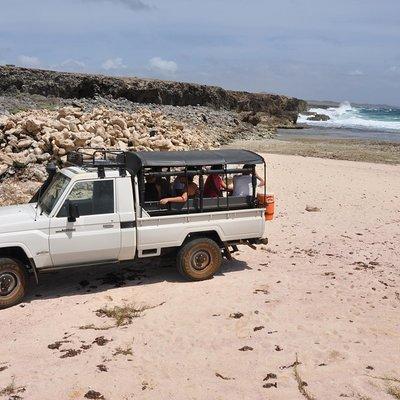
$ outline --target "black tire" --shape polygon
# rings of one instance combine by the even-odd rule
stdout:
[[[24,297],[26,293],[28,284],[27,276],[25,268],[19,261],[9,258],[0,258],[0,309],[4,309],[18,304]]]
[[[199,281],[209,279],[220,269],[222,262],[222,258],[221,249],[215,241],[207,238],[201,238],[192,240],[184,245],[180,250],[177,257],[177,267],[179,272],[187,279],[195,281]]]

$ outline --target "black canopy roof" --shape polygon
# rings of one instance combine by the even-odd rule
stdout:
[[[144,152],[125,152],[127,168],[132,170],[137,171],[143,167],[165,167],[206,166],[232,164],[260,164],[264,163],[264,159],[259,155],[251,151],[236,149],[228,149],[224,150],[184,151]]]

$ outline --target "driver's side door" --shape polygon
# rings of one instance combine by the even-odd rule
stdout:
[[[120,222],[115,203],[115,179],[102,179],[98,180],[79,181],[74,184],[65,201],[50,221],[50,250],[53,266],[79,265],[104,262],[112,262],[117,260],[120,252],[121,240]],[[77,208],[79,215],[74,222],[68,222],[69,202]]]

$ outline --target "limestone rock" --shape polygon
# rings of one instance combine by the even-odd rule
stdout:
[[[79,132],[74,134],[74,143],[76,147],[84,147],[87,143],[87,141],[91,138],[91,134],[87,132]]]
[[[17,144],[17,148],[20,149],[24,149],[28,148],[33,144],[33,140],[29,139],[22,139],[24,140],[20,140]]]
[[[0,177],[6,173],[9,167],[8,165],[4,164],[0,164]]]
[[[7,164],[5,165],[11,166],[13,164],[13,160],[10,156],[9,154],[0,152],[0,164]]]
[[[97,136],[91,139],[90,147],[91,146],[93,148],[105,148],[105,145],[104,140],[101,136]]]
[[[20,153],[12,153],[11,157],[13,161],[13,165],[18,168],[23,168],[27,166],[27,165],[36,161],[36,157],[32,154]]]
[[[307,118],[307,120],[312,121],[326,121],[330,120],[330,117],[328,115],[315,113],[315,114]]]
[[[42,126],[42,123],[36,119],[34,118],[28,118],[25,122],[25,123],[24,127],[27,132],[31,133],[35,133],[39,132]]]
[[[116,125],[120,127],[123,130],[127,129],[127,125],[124,119],[119,117],[113,117],[110,122],[112,125]]]
[[[16,124],[15,123],[12,119],[9,119],[5,122],[4,127],[4,131],[7,131],[11,129],[15,128]]]

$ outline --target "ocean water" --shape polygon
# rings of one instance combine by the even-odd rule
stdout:
[[[315,127],[357,130],[374,132],[374,136],[379,136],[379,132],[396,133],[400,133],[400,108],[377,106],[354,106],[347,102],[343,102],[340,106],[327,108],[313,108],[308,111],[320,114],[325,114],[331,118],[327,121],[310,121],[306,119],[310,116],[301,114],[299,115],[298,123],[304,124]]]

